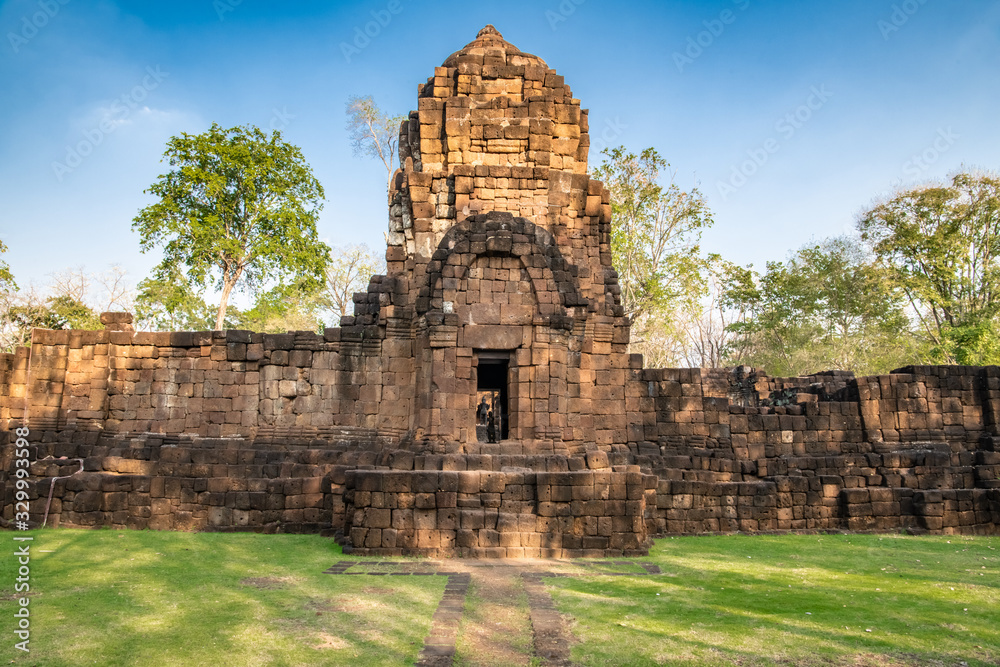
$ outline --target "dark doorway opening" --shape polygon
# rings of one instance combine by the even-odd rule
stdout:
[[[508,359],[498,359],[480,358],[477,367],[476,428],[478,441],[489,442],[489,423],[493,419],[493,428],[496,441],[507,439],[509,432],[508,383]]]

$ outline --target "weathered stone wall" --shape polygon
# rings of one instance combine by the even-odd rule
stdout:
[[[792,443],[748,444],[745,452],[698,436],[675,436],[658,445],[633,442],[609,454],[595,448],[580,458],[508,448],[509,454],[415,454],[368,429],[262,430],[256,437],[225,439],[147,435],[64,429],[32,431],[32,521],[42,523],[52,477],[70,476],[55,482],[47,524],[172,529],[318,531],[343,532],[357,547],[371,549],[375,539],[357,530],[384,527],[366,523],[356,509],[433,509],[434,522],[422,528],[436,533],[387,533],[379,548],[426,552],[428,540],[438,542],[434,552],[484,556],[536,554],[534,533],[547,537],[546,548],[580,556],[603,540],[577,541],[585,537],[611,537],[592,530],[605,518],[636,516],[614,505],[587,505],[583,500],[621,500],[594,487],[593,497],[564,499],[577,474],[617,477],[640,471],[643,526],[632,546],[653,535],[796,530],[897,530],[996,533],[1000,520],[1000,452],[993,451],[990,437],[975,443],[942,440],[908,443],[893,450],[860,452],[871,442],[815,446],[837,451],[789,452]],[[436,513],[451,509],[450,496],[424,496],[427,483],[440,478],[438,471],[449,479],[479,479],[504,488],[498,507],[489,490],[467,491],[461,507],[482,515],[517,515],[519,536],[496,545],[494,533],[462,533],[458,530],[513,532],[513,520],[480,528],[450,527],[447,517],[438,525]],[[358,474],[381,488],[383,499],[356,495]],[[754,430],[779,441],[781,418],[807,415],[761,415],[760,427],[778,417],[777,428]],[[13,517],[13,484],[4,484],[3,518]],[[0,462],[8,479],[14,449],[7,444]],[[605,553],[619,553],[623,548],[608,540]],[[735,418],[749,409],[733,407]],[[637,500],[635,491],[626,492],[626,500]]]
[[[624,371],[613,368],[610,333],[593,332],[591,340],[579,344],[570,333],[535,335],[531,326],[505,325],[474,325],[453,329],[445,341],[433,339],[414,356],[415,341],[363,336],[366,328],[359,325],[328,329],[323,337],[306,331],[294,334],[253,334],[244,331],[159,333],[112,331],[35,330],[30,355],[30,388],[27,384],[29,351],[1,358],[0,378],[5,381],[3,424],[21,417],[25,404],[34,426],[88,425],[117,433],[154,433],[216,437],[249,436],[264,427],[311,429],[338,426],[374,428],[387,435],[413,434],[423,439],[444,428],[455,443],[474,441],[475,360],[479,346],[502,345],[509,352],[512,440],[539,440],[550,452],[557,441],[561,453],[582,452],[590,441],[606,447],[625,440]],[[435,408],[442,391],[454,398],[442,408]],[[415,356],[425,358],[428,370],[417,374]],[[427,391],[417,392],[416,380],[423,380]]]
[[[564,472],[504,471],[405,472],[401,471],[353,471],[347,474],[346,497],[348,523],[346,529],[356,553],[397,554],[416,551],[430,555],[456,555],[466,557],[575,557],[640,554],[649,548],[645,519],[645,481],[655,487],[655,477],[642,475],[637,468],[630,472],[606,470]]]
[[[26,415],[24,414],[27,394],[27,385],[29,361],[29,347],[18,347],[14,353],[0,353],[0,425],[7,425],[13,420],[23,421]]]
[[[31,521],[39,525],[98,526],[184,530],[270,530],[286,532],[317,532],[344,525],[343,487],[346,471],[359,466],[372,466],[378,456],[375,434],[345,429],[339,433],[326,433],[323,447],[285,443],[283,438],[231,439],[148,436],[125,438],[94,431],[43,431],[30,433]],[[4,488],[4,519],[12,519],[13,484]],[[8,471],[12,462],[12,447],[6,446],[0,460]]]
[[[284,334],[253,334],[247,331],[155,333],[123,331],[35,330],[30,354],[30,387],[25,388],[29,367],[28,349],[0,359],[0,379],[5,379],[5,419],[19,418],[26,403],[29,417],[36,426],[87,425],[116,433],[143,433],[184,434],[211,437],[249,436],[264,427],[309,428],[344,426],[375,428],[381,402],[382,375],[381,342],[363,346],[361,326],[327,330],[325,337],[308,332]]]
[[[716,371],[693,369],[641,370],[641,381],[630,393],[630,421],[644,424],[632,427],[630,447],[638,462],[659,475],[655,533],[692,533],[745,530],[926,530],[950,532],[996,532],[1000,511],[1000,454],[996,450],[996,414],[1000,367],[908,367],[890,375],[859,378],[840,372],[797,378],[761,378],[758,385],[764,398],[779,391],[795,396],[796,404],[759,407],[732,406]]]
[[[752,407],[732,406],[720,377],[726,376],[717,369],[633,369],[628,388],[629,441],[667,444],[679,437],[708,447],[731,446],[739,457],[754,459],[786,455],[862,452],[890,450],[915,442],[953,442],[958,449],[975,449],[980,440],[997,437],[997,415],[1000,410],[1000,367],[912,366],[887,375],[856,378],[851,373],[823,374],[798,378],[760,378],[758,386],[762,400],[778,390],[795,397],[793,404]]]
[[[844,488],[845,479],[854,475],[837,475],[805,476],[796,474],[789,476],[774,476],[771,482],[745,482],[659,481],[651,534],[698,534],[720,532],[797,531],[849,530],[854,531],[896,531],[997,534],[997,524],[1000,519],[1000,492],[997,488],[925,489],[880,486]]]

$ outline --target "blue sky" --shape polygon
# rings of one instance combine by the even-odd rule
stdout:
[[[716,218],[702,246],[740,264],[779,260],[805,243],[851,230],[857,212],[891,190],[945,177],[964,166],[1000,170],[1000,2],[983,0],[916,0],[603,2],[596,0],[473,2],[386,0],[354,3],[212,0],[165,2],[91,2],[87,0],[11,0],[0,5],[0,238],[10,247],[6,257],[20,285],[45,285],[48,274],[73,266],[102,272],[115,262],[127,269],[133,283],[146,276],[159,258],[141,254],[130,220],[152,199],[142,193],[166,169],[160,158],[170,135],[203,132],[214,121],[226,127],[245,124],[278,129],[301,149],[328,193],[319,232],[330,245],[361,242],[381,248],[387,220],[381,163],[352,156],[345,129],[344,101],[351,95],[371,94],[384,110],[402,114],[416,107],[416,89],[448,55],[471,41],[482,26],[492,22],[512,44],[540,56],[561,74],[590,113],[592,144],[623,144],[636,151],[651,145],[669,160],[682,187],[701,187]],[[374,36],[346,56],[345,49],[366,26]],[[600,161],[592,146],[591,167]]]

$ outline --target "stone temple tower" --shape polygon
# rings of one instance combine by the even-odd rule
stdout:
[[[420,440],[467,452],[475,450],[477,391],[490,390],[500,399],[500,438],[524,453],[573,453],[595,443],[603,449],[625,441],[625,382],[628,334],[609,246],[610,203],[608,190],[587,175],[589,142],[587,114],[561,77],[539,57],[519,51],[489,24],[464,48],[450,56],[418,90],[418,107],[402,125],[399,143],[400,164],[391,191],[387,276],[371,286],[367,309],[359,302],[356,319],[345,324],[384,324],[390,377],[383,377],[383,406],[390,400],[397,408],[380,416],[380,433],[394,427]]]

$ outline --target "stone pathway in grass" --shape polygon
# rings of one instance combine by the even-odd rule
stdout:
[[[652,564],[633,561],[539,560],[516,560],[494,561],[454,559],[445,561],[340,561],[324,572],[335,575],[390,576],[448,576],[444,595],[432,618],[432,625],[416,664],[420,667],[445,667],[455,662],[468,667],[531,665],[533,660],[547,666],[571,666],[570,649],[573,638],[562,615],[557,611],[544,583],[545,577],[585,576],[598,574],[617,576],[644,576],[660,574],[660,568]]]

